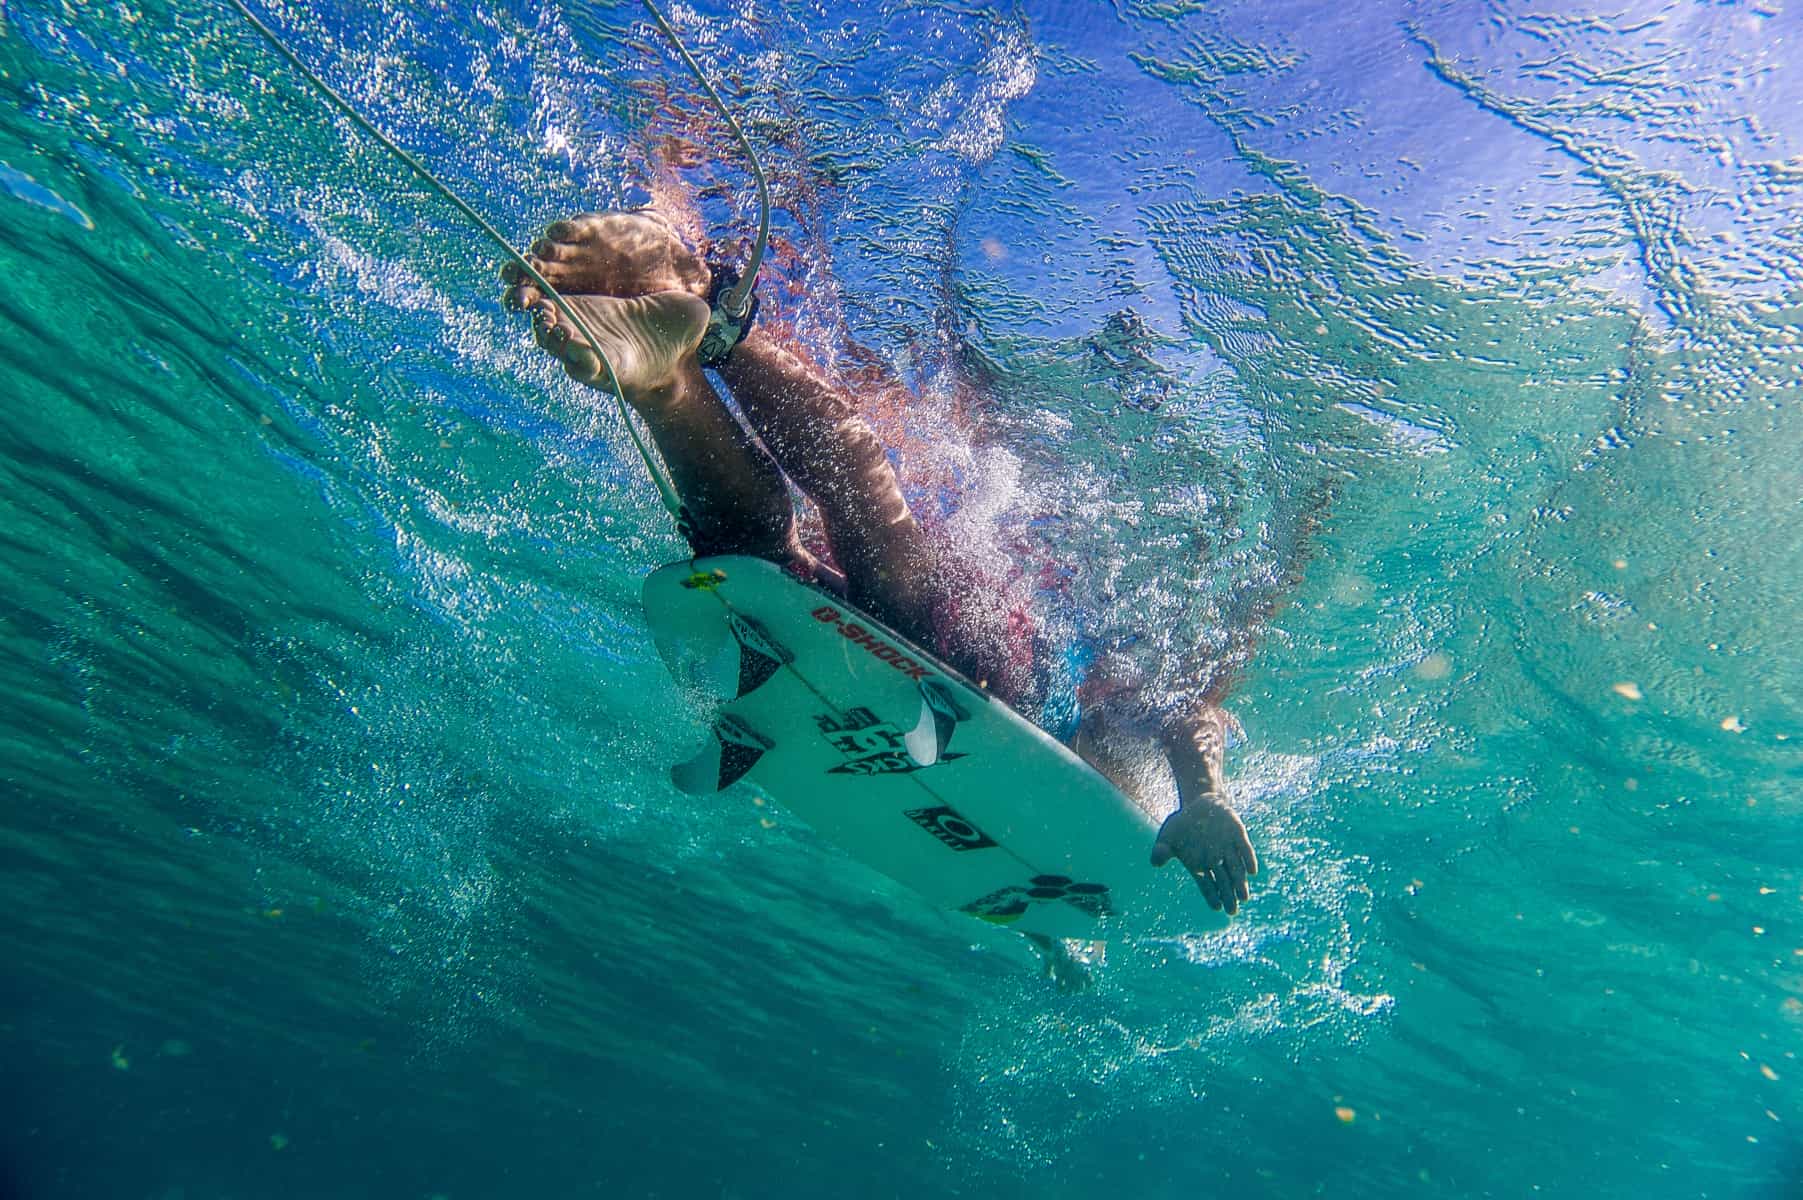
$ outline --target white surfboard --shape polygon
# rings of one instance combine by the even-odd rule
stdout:
[[[1156,830],[1149,817],[1070,750],[950,668],[830,593],[797,580],[764,559],[721,555],[663,567],[646,579],[643,602],[659,653],[679,683],[717,701],[711,744],[671,773],[679,789],[698,795],[749,782],[860,860],[943,906],[1018,930],[1060,937],[1098,938],[1121,932],[1170,934],[1213,930],[1227,919],[1209,909],[1180,865],[1154,870],[1147,863]]]

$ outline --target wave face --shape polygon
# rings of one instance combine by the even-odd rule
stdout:
[[[1014,938],[933,912],[746,791],[689,800],[666,777],[705,728],[649,651],[638,581],[683,551],[611,411],[564,379],[497,302],[497,251],[317,97],[218,3],[22,4],[0,10],[0,578],[0,1038],[6,1069],[0,1196],[1037,1196],[1344,1195],[1783,1196],[1802,1185],[1803,875],[1801,592],[1803,588],[1803,78],[1790,6],[1119,1],[1115,5],[709,4],[671,14],[766,154],[778,206],[765,316],[851,376],[875,355],[911,385],[910,401],[870,400],[922,513],[972,555],[1006,567],[1047,634],[1126,654],[1171,697],[1232,681],[1234,788],[1266,866],[1245,917],[1214,939],[1110,946],[1087,992],[1059,993]],[[559,215],[686,193],[707,236],[730,248],[754,215],[742,162],[636,5],[568,1],[331,3],[259,9],[328,80],[520,239]]]

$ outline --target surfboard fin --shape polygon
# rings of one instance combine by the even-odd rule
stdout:
[[[957,703],[949,686],[937,679],[927,678],[919,681],[918,686],[922,701],[921,713],[915,728],[904,736],[904,745],[911,758],[922,767],[932,766],[942,759],[957,723],[970,716]]]
[[[728,624],[739,647],[737,690],[733,698],[743,697],[765,683],[783,666],[793,662],[794,654],[776,641],[758,622],[735,611],[728,611]]]
[[[781,667],[793,661],[794,654],[775,640],[761,624],[736,612],[727,613],[727,637],[715,624],[704,631],[687,631],[686,637],[659,636],[658,649],[678,683],[712,699],[729,701],[746,695],[767,683]]]
[[[702,629],[671,630],[654,627],[654,635],[658,651],[677,684],[684,689],[713,700],[731,699],[741,668],[741,652],[736,640],[715,624]]]
[[[679,790],[690,795],[706,795],[723,790],[744,776],[774,744],[736,716],[721,713],[712,724],[713,741],[695,757],[674,767],[671,772],[672,781]]]

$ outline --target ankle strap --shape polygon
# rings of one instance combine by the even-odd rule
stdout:
[[[760,298],[755,290],[751,291],[745,312],[736,315],[729,313],[724,306],[723,297],[739,282],[741,275],[737,269],[727,263],[710,263],[712,282],[706,299],[711,309],[708,327],[696,352],[701,366],[714,369],[724,363],[734,348],[742,341],[753,325],[760,307]]]

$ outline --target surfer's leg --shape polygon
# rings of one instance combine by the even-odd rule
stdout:
[[[644,415],[691,514],[698,552],[733,549],[806,564],[781,476],[784,471],[817,504],[851,601],[917,642],[932,645],[978,682],[1009,678],[1005,647],[983,632],[987,601],[972,574],[933,550],[906,504],[885,448],[847,395],[756,327],[719,369],[763,445],[751,440],[709,387],[693,355],[708,316],[697,300],[712,280],[706,268],[666,222],[642,213],[616,213],[557,222],[532,249],[533,264],[607,344],[628,400]],[[574,377],[595,384],[601,366],[582,338],[516,264],[503,269],[509,306],[534,311],[541,344],[559,356]]]
[[[748,422],[788,476],[818,507],[834,559],[846,578],[849,600],[917,640],[930,640],[932,563],[926,540],[903,495],[885,447],[845,394],[832,386],[809,364],[755,327],[718,369]]]
[[[886,448],[847,392],[833,385],[813,366],[754,328],[718,369],[747,420],[785,472],[818,506],[833,556],[846,577],[848,599],[914,641],[934,649],[973,680],[1018,703],[1027,687],[1008,628],[1011,618],[977,571],[924,532],[908,507]]]
[[[693,357],[708,316],[700,297],[711,282],[710,272],[665,221],[647,213],[586,214],[553,224],[531,250],[532,263],[605,342],[629,401],[644,415],[698,525],[708,512],[713,523],[732,530],[735,514],[768,541],[780,511],[785,545],[795,540],[782,471],[817,503],[851,600],[917,640],[932,642],[931,558],[882,445],[845,395],[755,327],[720,369],[764,447],[758,447],[714,396]],[[583,340],[516,263],[502,271],[509,307],[534,311],[540,343],[558,355],[574,378],[596,384],[601,367]]]

